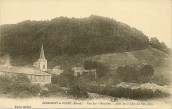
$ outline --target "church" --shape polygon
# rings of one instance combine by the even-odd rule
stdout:
[[[40,68],[41,71],[47,71],[47,60],[45,58],[43,46],[43,43],[41,49],[40,57],[37,61],[33,63],[33,67],[34,66],[38,68]]]
[[[47,61],[44,54],[43,43],[42,45],[39,59],[35,62],[34,61],[33,67],[20,67],[7,65],[3,64],[5,65],[0,65],[0,76],[2,75],[7,76],[11,78],[15,78],[16,75],[22,74],[26,74],[29,79],[32,82],[30,83],[36,84],[34,83],[45,84],[51,83],[51,76],[48,72],[47,74]]]

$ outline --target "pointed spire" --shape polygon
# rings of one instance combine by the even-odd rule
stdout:
[[[43,46],[43,44],[42,44],[40,56],[40,59],[45,59],[44,51]]]

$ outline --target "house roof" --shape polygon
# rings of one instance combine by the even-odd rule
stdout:
[[[84,67],[73,67],[72,70],[84,70]]]
[[[61,69],[61,66],[56,66],[54,67],[52,68],[54,69]]]
[[[23,67],[9,66],[0,66],[0,72],[12,73],[17,74],[22,73],[22,74],[37,75],[46,75],[44,76],[49,75],[51,75],[47,73],[40,70],[40,69],[32,67]]]

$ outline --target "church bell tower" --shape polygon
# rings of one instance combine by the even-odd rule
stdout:
[[[39,70],[46,71],[47,71],[47,60],[45,58],[43,46],[43,43],[42,45],[40,54],[40,58],[38,60],[38,67],[41,69]]]

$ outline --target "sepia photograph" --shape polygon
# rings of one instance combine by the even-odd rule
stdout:
[[[89,109],[87,108],[102,109],[110,108],[117,109],[172,109],[172,81],[172,68],[171,64],[172,58],[172,0],[0,0],[0,109],[55,109],[68,108]]]

